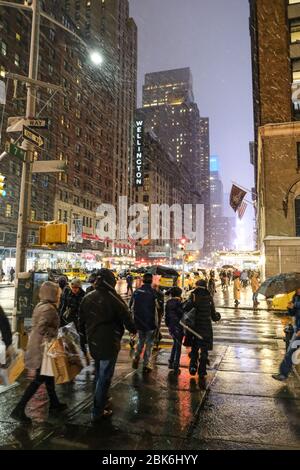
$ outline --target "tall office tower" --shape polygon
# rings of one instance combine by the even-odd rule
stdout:
[[[205,254],[209,249],[209,134],[209,123],[207,118],[201,118],[197,104],[194,102],[192,74],[189,68],[183,68],[146,74],[143,89],[143,115],[147,126],[153,130],[160,142],[175,158],[178,167],[189,173],[190,190],[192,186],[194,196],[194,202],[205,204]],[[186,203],[193,202],[187,199]]]
[[[219,157],[215,155],[210,157],[210,190],[211,212],[211,216],[212,220],[223,215],[223,184],[220,175],[219,168]]]
[[[101,2],[94,0],[87,1],[65,0],[66,6],[78,28],[86,38],[92,41],[95,34],[103,49],[103,66],[109,78],[111,91],[114,97],[115,113],[113,118],[105,113],[101,113],[102,119],[109,120],[111,130],[110,133],[113,137],[113,145],[110,151],[110,156],[113,156],[113,192],[112,196],[113,202],[117,204],[119,195],[132,197],[132,173],[131,175],[133,152],[133,125],[136,106],[137,60],[137,29],[135,23],[129,16],[129,0],[103,0]]]

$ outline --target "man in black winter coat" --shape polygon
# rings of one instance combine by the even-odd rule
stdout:
[[[194,308],[196,309],[195,318],[195,323],[192,329],[204,339],[201,339],[196,336],[192,336],[192,342],[191,359],[189,369],[191,375],[196,375],[198,369],[199,377],[205,377],[207,374],[206,368],[208,360],[208,351],[213,350],[213,337],[212,320],[216,322],[220,320],[220,315],[215,310],[214,301],[207,288],[207,283],[203,279],[196,282],[196,288],[192,293],[190,298],[184,306],[185,310],[188,311]],[[200,358],[199,355],[199,349],[200,351]]]
[[[157,292],[152,287],[153,277],[151,273],[145,273],[143,277],[143,285],[138,289],[136,289],[129,303],[129,307],[133,309],[134,319],[135,325],[138,331],[138,342],[132,365],[133,369],[137,369],[139,365],[140,357],[145,346],[143,358],[143,368],[144,372],[151,372],[152,370],[151,359],[154,339],[157,326],[157,303],[158,299]]]
[[[118,355],[121,345],[121,340],[124,333],[124,325],[130,333],[136,334],[136,329],[133,322],[127,305],[115,290],[116,280],[114,274],[109,270],[103,268],[96,273],[97,280],[95,284],[96,289],[85,296],[80,304],[79,326],[82,348],[87,342],[91,355],[95,361],[96,373],[96,386],[94,400],[94,406],[92,412],[92,420],[95,424],[103,417],[111,415],[111,410],[107,409],[108,392],[113,375]]]

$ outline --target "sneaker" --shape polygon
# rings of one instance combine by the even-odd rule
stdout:
[[[273,373],[272,378],[279,381],[286,381],[288,377],[287,377],[282,374],[274,374]]]
[[[172,370],[173,368],[174,370],[174,366],[173,361],[172,363],[169,359],[168,363],[168,365],[169,363],[168,368]]]
[[[17,408],[16,408],[11,412],[10,416],[14,419],[21,422],[29,424],[31,424],[31,420],[25,413],[25,411]]]
[[[132,368],[134,369],[138,369],[139,363],[139,358],[134,358],[132,362]]]
[[[68,405],[64,403],[58,403],[56,404],[50,404],[49,409],[49,411],[63,411],[67,409],[68,407]]]
[[[143,372],[149,373],[150,372],[153,370],[152,366],[149,364],[143,367]]]
[[[196,367],[190,367],[189,370],[189,372],[191,376],[195,376],[197,372],[197,371]]]

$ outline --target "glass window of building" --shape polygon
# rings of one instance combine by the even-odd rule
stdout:
[[[5,213],[5,217],[10,218],[12,217],[12,205],[8,203],[7,205],[6,203]]]
[[[0,45],[1,54],[4,56],[8,55],[7,54],[7,45],[2,39]]]

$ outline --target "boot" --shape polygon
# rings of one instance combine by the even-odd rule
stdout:
[[[12,411],[10,415],[12,418],[20,422],[28,424],[31,424],[31,420],[25,413],[24,407],[17,405]]]
[[[66,410],[68,407],[68,405],[64,403],[59,402],[57,403],[50,403],[49,409],[50,413],[52,411],[57,411],[57,412]]]

